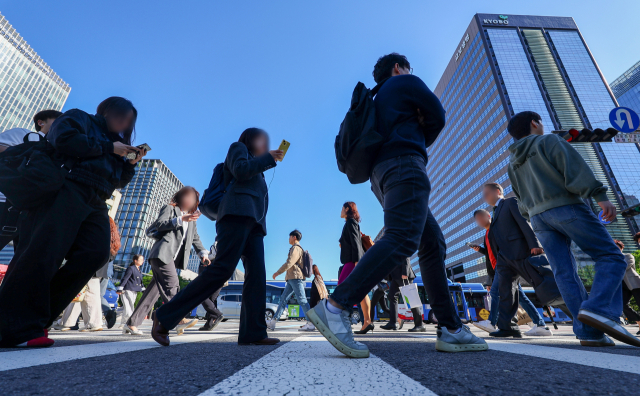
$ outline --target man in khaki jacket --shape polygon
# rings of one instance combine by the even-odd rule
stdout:
[[[279,306],[272,320],[267,323],[267,328],[274,331],[277,322],[291,297],[295,292],[296,300],[301,307],[305,315],[310,308],[305,293],[305,278],[302,273],[303,259],[303,250],[299,243],[302,237],[301,231],[295,230],[289,234],[289,242],[292,246],[290,249],[287,260],[273,275],[273,279],[285,272],[286,286],[281,296]],[[299,329],[299,331],[314,331],[315,327],[309,321],[307,324]]]

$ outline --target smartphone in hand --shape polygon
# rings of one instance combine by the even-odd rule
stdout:
[[[470,248],[479,248],[480,246],[476,244],[468,242],[467,242],[464,244]]]
[[[283,139],[278,149],[279,150],[283,151],[283,159],[286,154],[289,147],[290,147],[290,143],[287,141]]]

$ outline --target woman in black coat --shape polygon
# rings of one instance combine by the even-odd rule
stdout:
[[[362,244],[362,236],[359,224],[360,220],[360,216],[355,202],[344,202],[341,213],[341,218],[345,219],[341,237],[339,241],[341,250],[340,254],[340,258],[343,265],[339,275],[338,285],[342,283],[349,275],[353,270],[364,254],[364,250]],[[363,313],[363,328],[357,333],[362,334],[370,330],[373,330],[374,326],[371,321],[370,312],[371,303],[368,294],[360,303]]]
[[[20,243],[15,254],[15,262],[9,269],[0,292],[0,346],[11,347],[21,345],[32,347],[44,347],[53,345],[54,341],[45,337],[45,331],[91,278],[108,261],[110,246],[110,229],[105,199],[109,198],[115,189],[125,187],[134,176],[136,164],[147,154],[145,150],[131,146],[138,111],[129,100],[112,96],[100,103],[94,116],[77,109],[68,111],[54,121],[46,140],[55,151],[53,156],[70,169],[64,184],[51,201],[23,213],[20,230]],[[126,159],[128,154],[134,154],[133,159]],[[60,267],[66,257],[66,264]]]
[[[152,338],[165,347],[169,345],[168,330],[173,329],[184,316],[221,287],[232,275],[240,259],[244,261],[245,273],[238,340],[239,344],[273,345],[280,340],[267,337],[267,328],[265,320],[266,302],[266,276],[263,239],[266,234],[266,216],[268,208],[268,191],[263,172],[276,166],[276,160],[282,160],[284,153],[279,150],[268,151],[269,141],[267,133],[262,129],[250,128],[243,132],[238,141],[230,146],[224,165],[224,182],[226,186],[226,192],[220,203],[216,225],[218,249],[214,262],[205,269],[189,286],[178,293],[170,302],[165,304],[153,314]]]

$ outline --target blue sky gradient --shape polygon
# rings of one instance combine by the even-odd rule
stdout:
[[[288,250],[288,233],[296,227],[303,232],[302,246],[310,251],[326,279],[336,278],[340,263],[338,243],[343,222],[339,217],[342,202],[353,199],[360,208],[363,232],[375,236],[383,225],[382,211],[368,184],[352,185],[336,168],[333,141],[349,104],[352,90],[359,80],[372,87],[371,71],[378,56],[395,51],[407,55],[417,75],[434,88],[475,12],[574,17],[607,80],[611,81],[640,59],[637,20],[640,10],[640,1],[544,1],[526,2],[503,1],[482,2],[462,0],[453,2],[415,1],[393,2],[371,1],[274,2],[168,1],[14,1],[0,1],[0,11],[36,51],[73,88],[64,109],[78,108],[93,112],[100,101],[114,94],[132,99],[139,111],[137,144],[147,142],[153,149],[148,158],[161,158],[186,185],[192,185],[202,192],[208,183],[214,165],[224,160],[227,150],[245,128],[255,126],[268,130],[274,149],[284,137],[292,143],[284,162],[277,167],[271,190],[265,247],[268,278],[285,261]],[[215,224],[203,218],[197,222],[202,240],[208,245],[215,239]],[[268,181],[272,178],[273,169],[265,174]]]

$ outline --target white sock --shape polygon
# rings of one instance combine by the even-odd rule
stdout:
[[[326,307],[329,312],[334,314],[338,314],[342,312],[342,310],[341,309],[334,306],[327,300],[326,303]]]

